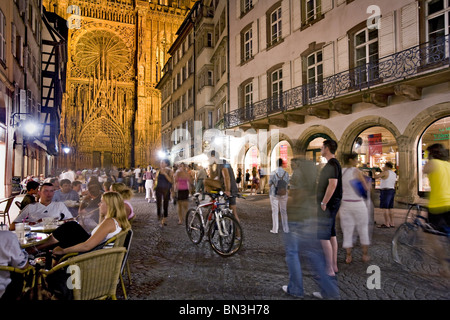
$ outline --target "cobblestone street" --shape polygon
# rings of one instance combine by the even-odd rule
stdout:
[[[269,232],[272,225],[270,203],[267,195],[248,196],[246,200],[238,199],[239,215],[244,234],[244,245],[240,252],[231,257],[223,258],[216,254],[205,240],[198,245],[192,244],[187,236],[184,225],[177,225],[176,205],[169,204],[168,226],[161,228],[157,220],[155,203],[147,203],[142,194],[136,194],[132,200],[137,217],[133,225],[134,235],[129,257],[132,281],[130,285],[126,279],[128,299],[133,300],[295,300],[280,289],[289,281],[284,251],[283,233],[273,234]],[[396,229],[373,228],[372,243],[370,250],[371,262],[362,263],[360,246],[355,246],[352,263],[348,265],[344,263],[345,253],[341,246],[342,234],[338,225],[339,254],[338,258],[339,268],[338,281],[342,300],[448,300],[450,296],[449,290],[450,282],[429,271],[410,273],[404,271],[393,262],[391,256],[391,240]],[[367,268],[372,265],[379,267],[381,274],[381,289],[368,289],[367,281],[371,274]],[[306,294],[317,290],[311,274],[306,270],[304,282]],[[375,214],[375,222],[382,223],[377,208]],[[400,219],[404,211],[398,210],[395,218]],[[120,288],[117,294],[122,295]],[[304,299],[315,299],[310,296]]]

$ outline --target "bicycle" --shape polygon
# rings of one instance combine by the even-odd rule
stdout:
[[[422,216],[423,218],[426,214],[426,207],[422,206],[423,205],[412,203],[414,204],[408,204],[408,209],[407,213],[405,217],[405,221],[403,222],[408,222],[413,223],[415,219],[418,216]],[[422,213],[424,212],[425,214]]]
[[[242,245],[243,239],[242,229],[239,223],[234,216],[232,211],[228,206],[227,196],[221,191],[217,193],[205,193],[211,197],[211,201],[200,205],[199,193],[194,194],[194,200],[196,204],[196,208],[190,208],[186,215],[186,231],[189,238],[194,244],[199,244],[202,240],[206,231],[208,236],[209,244],[216,253],[224,257],[228,257],[239,251]],[[227,201],[220,203],[218,199],[222,197]]]
[[[413,204],[415,216],[412,222],[410,222],[411,216],[407,215],[404,223],[399,226],[394,235],[391,248],[393,260],[405,269],[410,270],[421,270],[428,274],[439,269],[439,260],[425,235],[426,233],[437,237],[438,245],[440,246],[447,261],[450,261],[450,230],[443,231],[437,230],[430,224],[428,223],[428,219],[419,213],[424,211],[422,206],[417,204]]]

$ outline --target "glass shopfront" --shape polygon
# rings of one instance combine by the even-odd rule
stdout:
[[[274,148],[271,155],[271,172],[275,170],[277,167],[279,158],[283,159],[283,168],[290,174],[292,173],[291,166],[291,160],[293,156],[293,153],[292,148],[288,142],[286,141],[280,141]]]
[[[398,146],[396,140],[390,131],[383,127],[375,126],[377,127],[372,127],[365,130],[358,135],[353,144],[352,150],[358,154],[360,166],[368,171],[372,169],[372,168],[379,172],[380,172],[386,162],[391,162],[394,166],[394,172],[397,168],[398,158]],[[379,186],[380,181],[376,179],[375,188]]]
[[[417,164],[418,172],[418,189],[420,195],[423,196],[424,193],[430,191],[429,181],[427,175],[423,173],[423,167],[428,160],[428,154],[426,150],[431,145],[438,143],[442,144],[446,149],[450,149],[450,115],[437,121],[431,124],[423,133],[418,143],[418,148],[417,146],[418,154],[418,166]]]
[[[244,172],[242,173],[246,173],[247,168],[251,174],[253,167],[257,167],[257,170],[260,165],[260,157],[258,147],[254,146],[247,151],[244,162]]]
[[[312,161],[318,166],[322,166],[326,164],[327,163],[326,159],[321,156],[321,148],[323,144],[324,141],[331,139],[330,137],[324,134],[316,134],[312,136],[311,135],[306,151],[306,159]]]

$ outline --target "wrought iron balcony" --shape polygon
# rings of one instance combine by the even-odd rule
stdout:
[[[369,63],[334,75],[326,78],[321,82],[307,84],[293,88],[280,94],[234,110],[224,115],[225,128],[232,128],[253,121],[266,118],[275,113],[297,109],[328,101],[360,91],[366,90],[402,81],[438,71],[442,69],[448,69],[450,58],[449,35],[448,35],[382,58],[375,62]]]

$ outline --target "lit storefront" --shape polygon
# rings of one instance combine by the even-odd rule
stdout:
[[[318,166],[322,166],[326,164],[327,163],[326,159],[321,156],[321,148],[325,140],[330,140],[331,138],[325,134],[315,134],[309,138],[309,142],[307,147],[306,150],[306,159],[312,161]]]
[[[245,158],[244,167],[244,174],[247,169],[248,169],[251,174],[253,168],[254,167],[258,168],[260,164],[260,157],[258,148],[255,146],[254,146],[250,148],[249,149],[246,154]]]
[[[423,166],[427,163],[428,159],[428,154],[426,150],[431,145],[438,143],[442,144],[446,149],[450,149],[450,142],[449,138],[450,132],[450,115],[437,121],[431,124],[429,127],[425,129],[419,141],[417,149],[418,151],[418,162],[417,166],[418,170],[418,187],[419,195],[430,191],[429,181],[427,175],[423,173]]]
[[[386,162],[391,162],[394,166],[394,170],[397,170],[398,158],[398,146],[396,140],[390,131],[383,127],[377,126],[366,129],[360,133],[354,142],[352,150],[358,154],[359,162],[363,167],[374,168],[379,171],[383,167]],[[380,181],[376,179],[376,187],[379,186]]]
[[[292,148],[288,142],[284,140],[276,144],[274,148],[273,149],[271,156],[271,172],[275,170],[277,168],[278,164],[278,159],[282,158],[283,162],[283,168],[290,174],[292,173],[291,166],[291,160],[293,156],[293,153]]]

